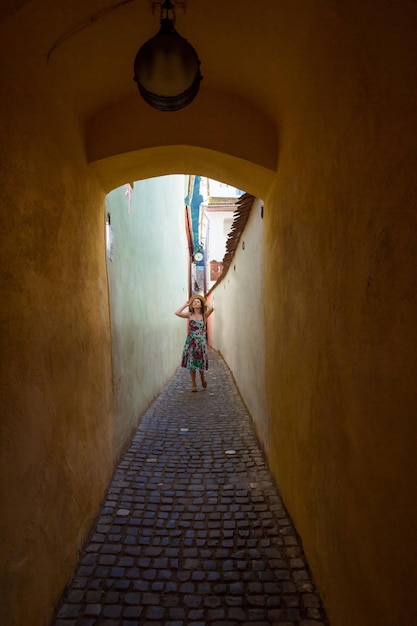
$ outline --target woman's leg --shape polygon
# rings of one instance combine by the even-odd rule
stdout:
[[[204,370],[200,370],[200,373],[201,383],[204,389],[205,388],[207,387],[207,383],[205,379],[204,372]]]
[[[192,383],[192,390],[193,392],[197,391],[196,382],[196,371],[194,370],[190,370],[191,379]]]

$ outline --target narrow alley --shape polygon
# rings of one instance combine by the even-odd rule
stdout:
[[[73,578],[56,613],[52,626],[132,626],[137,625],[202,626],[207,623],[219,626],[245,624],[288,626],[325,626],[328,622],[303,554],[301,543],[282,503],[253,430],[249,416],[227,367],[217,354],[211,350],[207,389],[191,394],[188,371],[180,368],[145,414],[128,450],[116,470],[101,511]]]

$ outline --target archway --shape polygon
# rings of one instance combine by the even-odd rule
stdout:
[[[266,197],[276,174],[278,155],[277,132],[275,124],[251,104],[227,93],[214,92],[206,90],[204,98],[198,100],[186,111],[177,111],[175,118],[146,106],[135,97],[125,99],[103,110],[89,120],[86,129],[87,154],[90,165],[99,177],[104,188],[108,191],[126,182],[162,175],[190,172],[219,180],[225,180],[260,197]]]
[[[191,208],[185,204],[190,191],[184,185],[188,177],[169,175],[135,182],[133,186],[125,185],[107,195],[105,213],[112,226],[112,252],[107,257],[111,319],[114,403],[114,449],[116,459],[124,449],[144,410],[178,365],[184,339],[184,330],[172,313],[193,293],[190,281],[190,261],[197,242],[191,232]],[[254,420],[259,437],[264,447],[268,448],[267,434],[268,430],[264,374],[265,370],[264,325],[262,309],[263,285],[263,206],[261,201],[250,196],[243,227],[241,214],[236,211],[238,237],[233,239],[234,248],[242,241],[229,260],[230,272],[223,276],[221,284],[210,291],[210,299],[219,313],[209,320],[211,344],[227,361]],[[208,225],[213,237],[215,231]]]

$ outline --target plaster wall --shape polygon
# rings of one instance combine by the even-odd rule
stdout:
[[[110,213],[114,239],[114,259],[107,261],[111,318],[115,426],[114,431],[114,448],[116,457],[120,454],[136,427],[141,415],[179,364],[185,335],[185,325],[179,323],[173,312],[188,298],[188,250],[185,231],[184,197],[186,177],[178,175],[157,178],[136,182],[130,194],[130,185],[119,188],[108,194],[106,201],[106,213]]]
[[[226,243],[233,219],[233,209],[226,211],[215,211],[205,210],[205,215],[208,222],[208,237],[207,262],[208,263],[213,260],[222,262],[225,254]]]
[[[291,68],[297,77],[292,105],[282,123],[278,177],[265,205],[266,383],[270,424],[269,459],[286,504],[300,534],[333,626],[367,626],[417,623],[414,591],[417,586],[415,562],[417,517],[416,468],[417,415],[416,352],[417,179],[415,141],[417,136],[416,83],[406,78],[417,71],[415,37],[407,27],[397,32],[392,23],[378,24],[379,38],[363,41],[354,40],[346,25],[324,33],[307,52],[298,46],[302,65]]]
[[[277,161],[277,140],[276,129],[271,120],[244,100],[229,93],[219,92],[202,84],[199,97],[190,106],[175,112],[175,124],[172,123],[172,116],[167,116],[147,105],[136,94],[108,106],[89,119],[86,128],[86,143],[88,159],[105,185],[110,183],[116,188],[121,180],[143,178],[158,175],[163,168],[167,174],[186,172],[205,174],[208,161],[210,165],[210,179],[223,180],[225,176],[230,183],[251,193],[255,193],[273,180]],[[246,180],[246,187],[241,186]]]
[[[211,294],[211,298],[215,311],[209,319],[209,339],[212,346],[223,356],[231,371],[244,401],[252,417],[257,434],[263,447],[268,450],[268,420],[265,391],[265,343],[263,309],[264,290],[263,273],[263,257],[264,225],[261,216],[262,201],[255,200],[251,213],[228,272]]]
[[[0,622],[8,626],[46,626],[78,557],[78,553],[90,528],[112,472],[112,392],[109,324],[103,217],[104,193],[87,169],[81,126],[78,119],[69,112],[66,100],[56,84],[48,79],[43,56],[32,37],[28,37],[24,20],[9,25],[6,20],[0,31],[0,145],[0,209],[2,221],[0,255],[1,280],[0,347],[1,410],[0,429]]]

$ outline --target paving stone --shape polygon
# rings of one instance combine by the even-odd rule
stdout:
[[[228,610],[228,618],[233,621],[243,622],[247,620],[247,615],[245,611],[244,611],[239,607],[233,607]]]
[[[254,432],[250,418],[225,363],[210,350],[210,368],[207,374],[208,388],[196,394],[188,393],[189,373],[180,367],[144,415],[127,451],[116,469],[88,543],[82,555],[73,580],[62,599],[51,626],[206,626],[268,625],[286,626],[329,626],[320,598],[314,586],[299,538],[281,500]]]
[[[78,616],[80,612],[81,608],[81,604],[68,604],[64,602],[59,609],[58,614],[58,618],[74,618]]]
[[[174,607],[169,610],[169,616],[171,620],[181,620],[185,618],[186,613],[184,608],[182,607]]]
[[[290,621],[295,622],[301,619],[300,611],[298,609],[294,608],[291,608],[287,610],[287,616]]]
[[[153,606],[148,606],[146,610],[146,617],[151,620],[159,620],[163,618],[165,613],[165,609],[163,607]]]
[[[121,616],[123,607],[122,605],[107,605],[103,607],[103,609],[102,613],[104,617],[115,618],[117,618]]]
[[[87,604],[84,611],[85,615],[94,616],[99,616],[101,612],[101,608],[102,608],[100,604]]]

